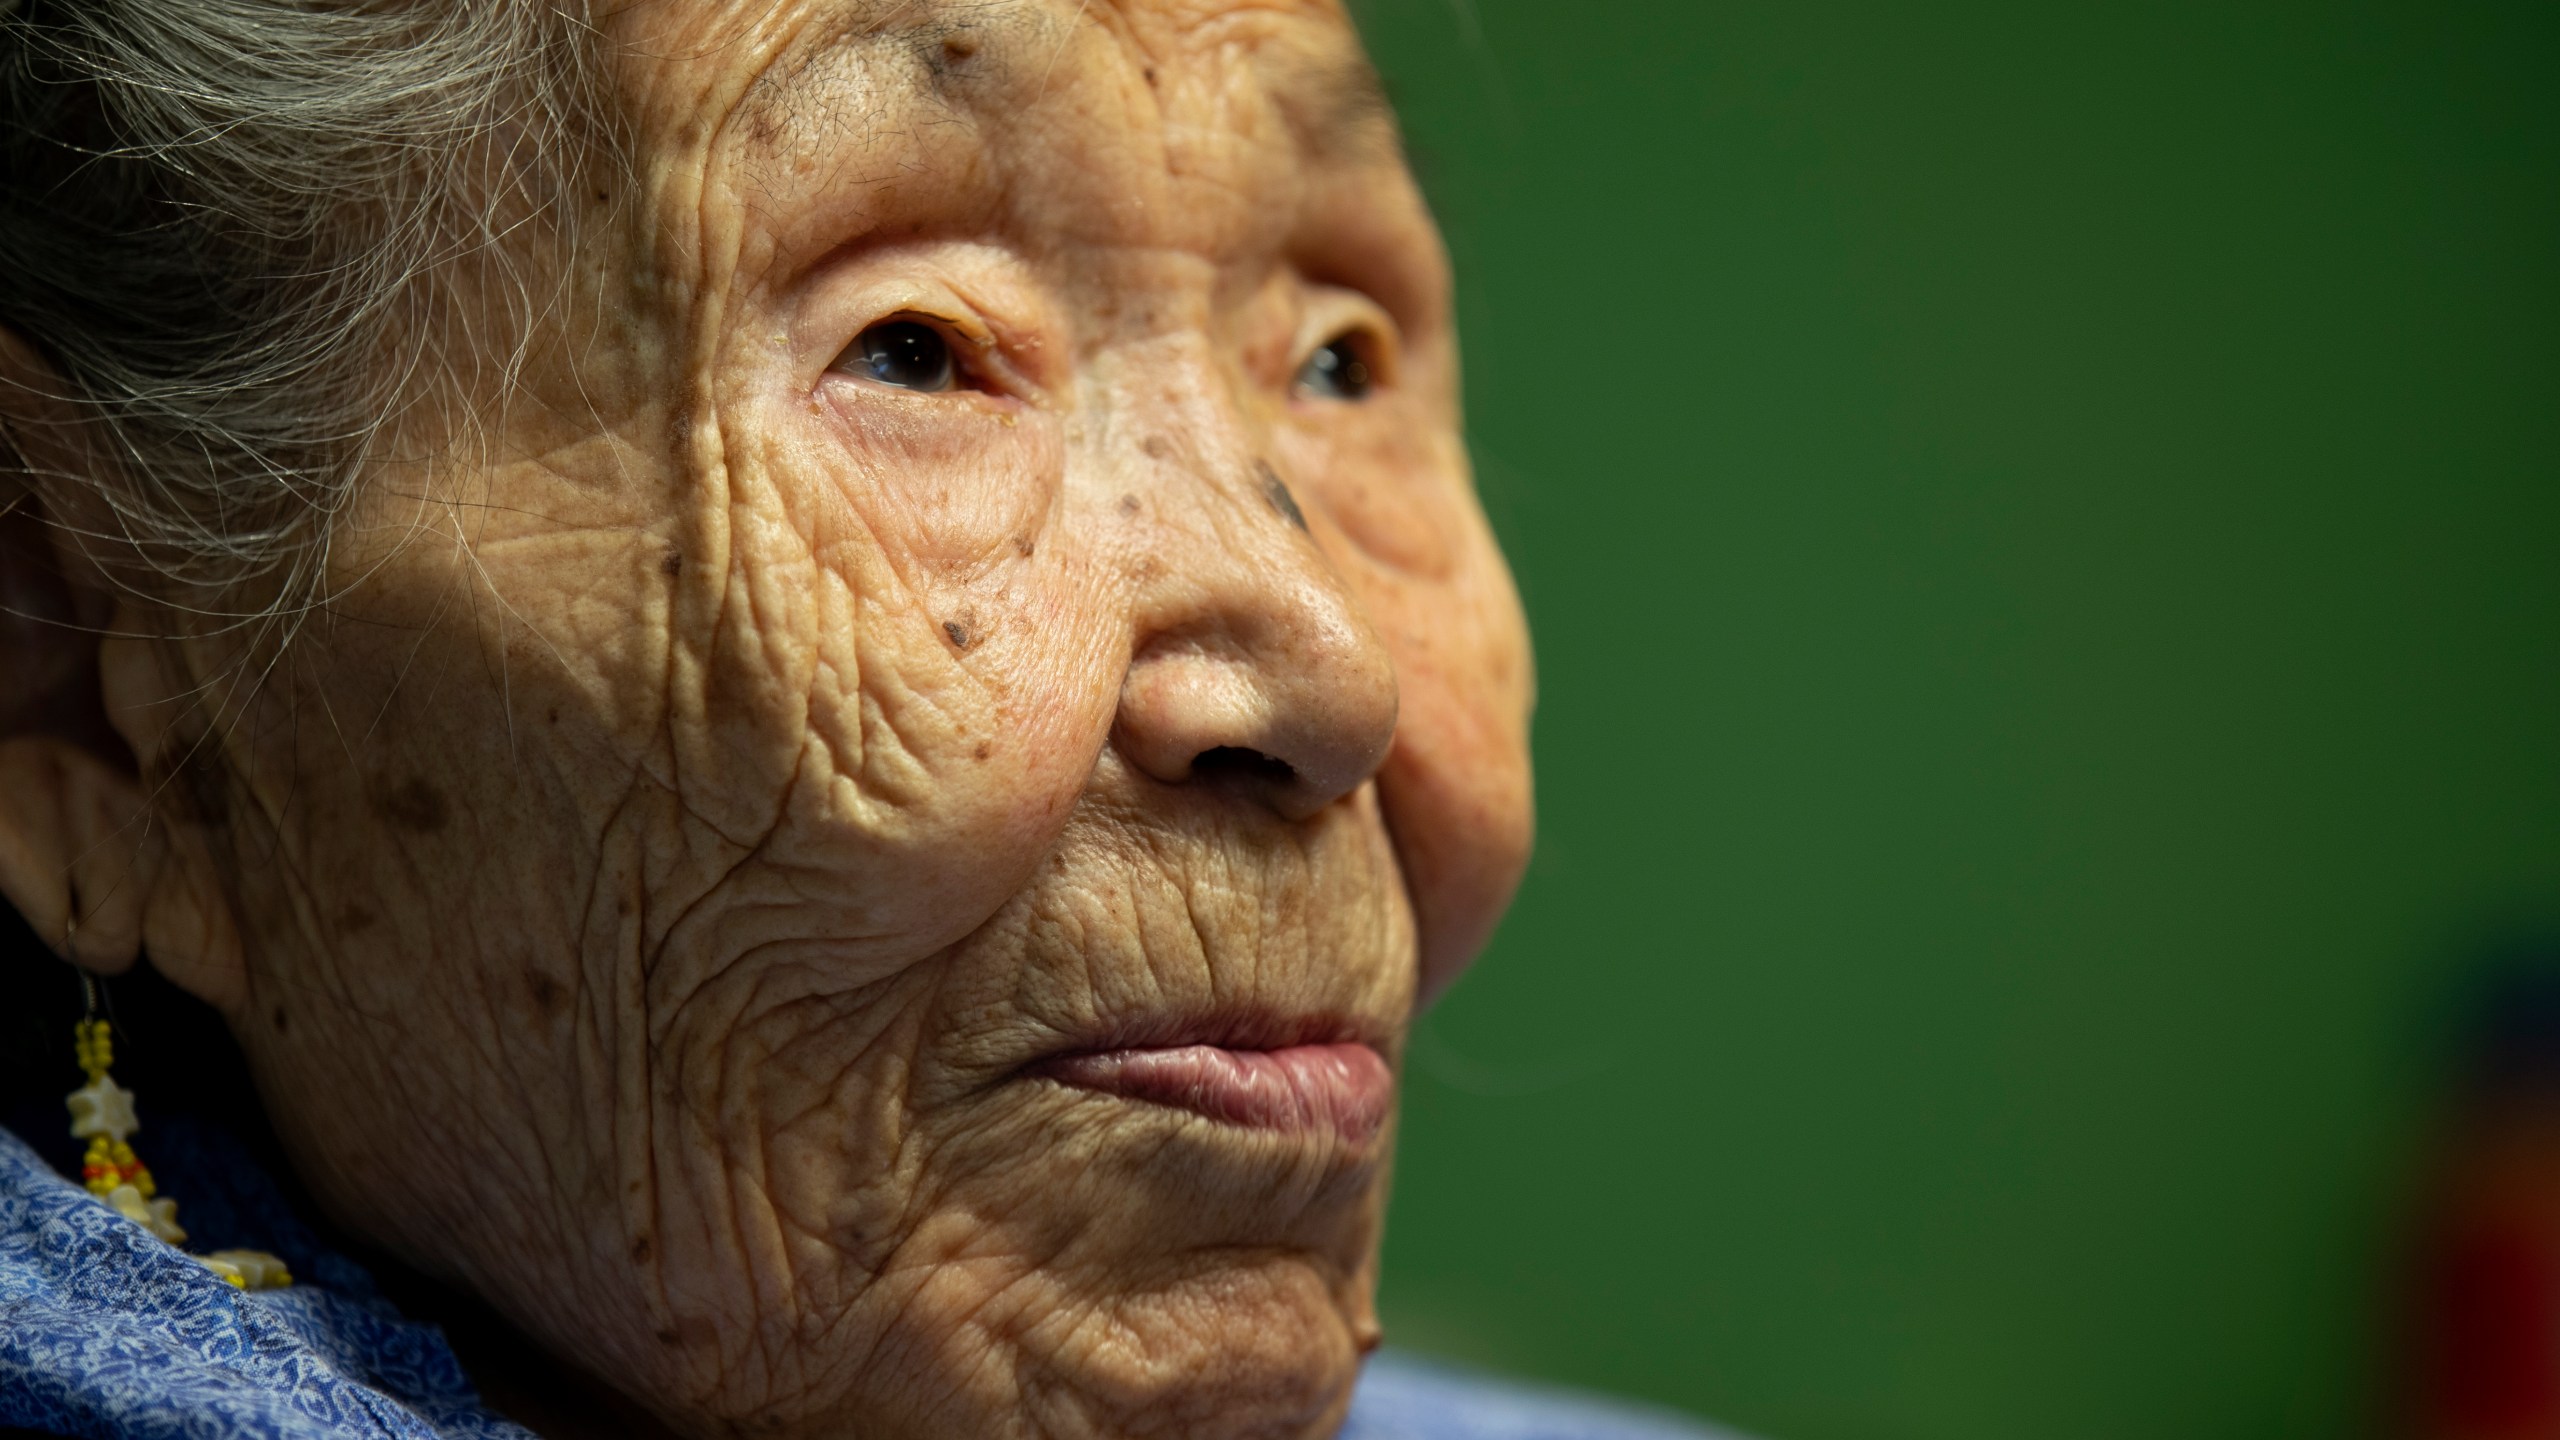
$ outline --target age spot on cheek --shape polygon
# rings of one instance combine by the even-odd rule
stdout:
[[[1258,459],[1254,465],[1260,479],[1264,496],[1276,513],[1304,533],[1309,530],[1308,522],[1290,490],[1266,461]]]
[[[378,814],[399,828],[418,834],[431,834],[442,829],[450,818],[447,802],[442,793],[422,779],[414,778],[375,796],[375,808]]]
[[[556,1016],[561,1010],[567,997],[565,989],[558,981],[549,975],[537,971],[528,973],[526,978],[527,988],[537,1012],[546,1018]]]

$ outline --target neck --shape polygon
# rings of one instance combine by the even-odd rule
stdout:
[[[439,1325],[486,1407],[549,1440],[677,1440],[676,1433],[628,1399],[582,1371],[555,1358],[477,1298],[417,1272],[389,1257],[369,1254],[363,1258],[387,1297],[409,1318]]]

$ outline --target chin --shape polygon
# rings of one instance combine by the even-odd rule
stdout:
[[[1330,1436],[1348,1407],[1361,1358],[1376,1342],[1368,1266],[1346,1277],[1287,1253],[1247,1250],[1166,1257],[1158,1283],[1121,1292],[1095,1305],[1024,1386],[1024,1410],[1036,1435],[1215,1436],[1236,1439]]]

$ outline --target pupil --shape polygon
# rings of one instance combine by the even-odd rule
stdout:
[[[869,327],[858,339],[865,368],[872,378],[889,385],[921,391],[938,391],[950,388],[954,377],[954,361],[947,341],[937,329],[916,321],[896,321]]]
[[[1370,389],[1370,372],[1348,340],[1336,340],[1320,348],[1309,357],[1307,382],[1310,389],[1332,398],[1355,399],[1363,397]]]

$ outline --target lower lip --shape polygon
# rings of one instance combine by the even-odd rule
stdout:
[[[1067,1085],[1189,1111],[1217,1121],[1246,1127],[1283,1131],[1331,1133],[1349,1142],[1364,1143],[1378,1135],[1393,1103],[1393,1075],[1382,1056],[1367,1044],[1303,1044],[1268,1050],[1241,1050],[1209,1045],[1127,1049],[1071,1055],[1045,1062],[1036,1073]]]

